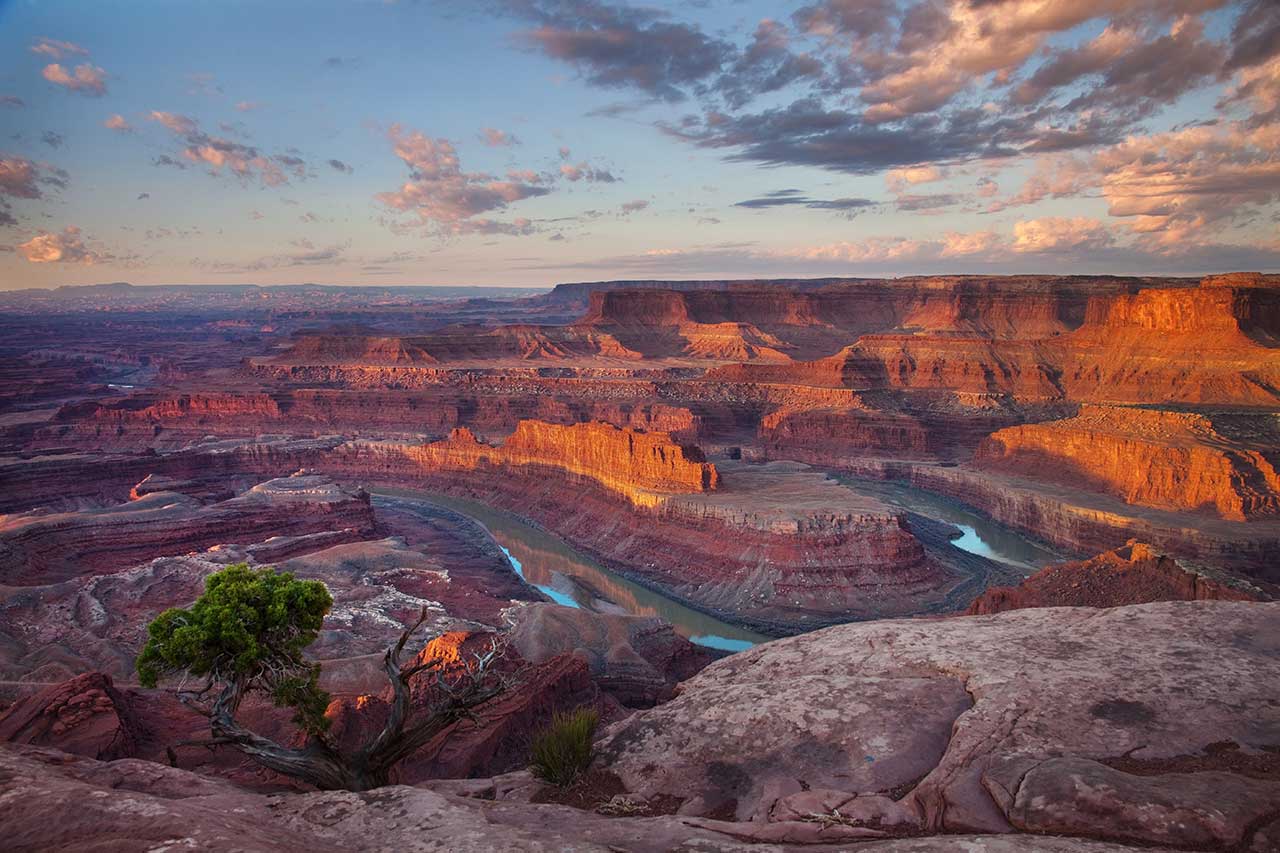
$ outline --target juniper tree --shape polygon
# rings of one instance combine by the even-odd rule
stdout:
[[[305,649],[315,641],[333,601],[328,589],[320,581],[296,579],[290,574],[236,564],[208,576],[203,594],[188,608],[172,608],[161,613],[148,627],[149,638],[135,664],[142,686],[155,687],[163,678],[180,678],[176,693],[187,704],[209,717],[213,743],[237,748],[260,765],[327,790],[367,790],[387,784],[393,767],[458,721],[472,716],[472,711],[510,686],[497,669],[501,648],[496,640],[464,661],[423,660],[402,667],[400,658],[408,641],[429,617],[426,609],[385,653],[382,666],[392,686],[392,699],[385,724],[377,735],[356,750],[341,750],[329,736],[326,710],[331,697],[319,687],[320,666],[305,657]],[[293,709],[293,721],[306,735],[304,747],[285,747],[245,727],[236,717],[244,699],[253,693],[268,694],[278,707]],[[411,683],[419,677],[429,680],[424,706],[413,708]]]

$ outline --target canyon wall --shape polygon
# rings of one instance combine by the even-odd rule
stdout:
[[[227,542],[251,542],[271,536],[284,537],[347,529],[358,535],[373,532],[374,520],[368,495],[360,490],[341,487],[324,477],[296,476],[263,482],[237,497],[209,505],[187,495],[170,492],[152,492],[126,504],[61,513],[33,512],[0,516],[0,583],[15,586],[47,584],[79,575],[104,574],[160,556],[196,550]]]
[[[1223,518],[1241,521],[1280,514],[1280,478],[1272,462],[1260,451],[1241,446],[1217,433],[1209,417],[1191,413],[1086,405],[1071,419],[1011,427],[997,431],[980,446],[974,460],[977,466],[1032,476],[1038,475],[1112,494],[1128,503],[1177,511],[1208,511]]]
[[[835,484],[820,473],[789,462],[773,467],[735,463],[732,477],[708,488],[671,493],[613,488],[606,482],[553,465],[502,461],[501,452],[460,435],[457,440],[423,447],[387,442],[352,441],[333,450],[320,465],[329,474],[369,485],[408,486],[476,500],[533,521],[624,576],[700,610],[769,633],[792,633],[836,620],[964,606],[949,595],[967,580],[930,561],[900,514]]]
[[[456,429],[447,440],[409,449],[405,453],[421,468],[439,471],[470,471],[482,467],[517,467],[533,466],[550,468],[567,475],[586,478],[639,504],[651,503],[650,492],[667,493],[716,489],[719,474],[695,445],[681,446],[664,433],[645,433],[601,423],[582,423],[569,426],[522,420],[501,445],[493,446],[479,442],[468,429]]]

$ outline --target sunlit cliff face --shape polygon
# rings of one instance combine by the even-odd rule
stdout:
[[[706,462],[699,449],[680,445],[663,432],[643,433],[598,422],[574,424],[569,426],[526,420],[501,445],[493,446],[478,442],[473,434],[465,428],[456,429],[448,440],[414,448],[411,454],[423,464],[436,468],[469,470],[484,465],[543,466],[590,479],[638,504],[650,503],[655,494],[713,491],[720,484],[716,465]]]

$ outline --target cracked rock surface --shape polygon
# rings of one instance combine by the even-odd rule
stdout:
[[[677,699],[614,724],[600,745],[603,761],[636,796],[680,796],[682,814],[763,823],[803,819],[844,829],[899,834],[1032,832],[1197,849],[1266,848],[1280,809],[1280,605],[1205,601],[1157,603],[1110,609],[1049,608],[944,620],[901,620],[841,626],[770,643],[715,663],[683,685]]]

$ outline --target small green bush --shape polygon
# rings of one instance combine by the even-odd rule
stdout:
[[[556,712],[550,726],[537,734],[533,739],[531,769],[535,776],[560,787],[566,787],[573,783],[590,764],[593,756],[593,736],[599,721],[599,714],[594,708],[583,707],[569,713]]]

